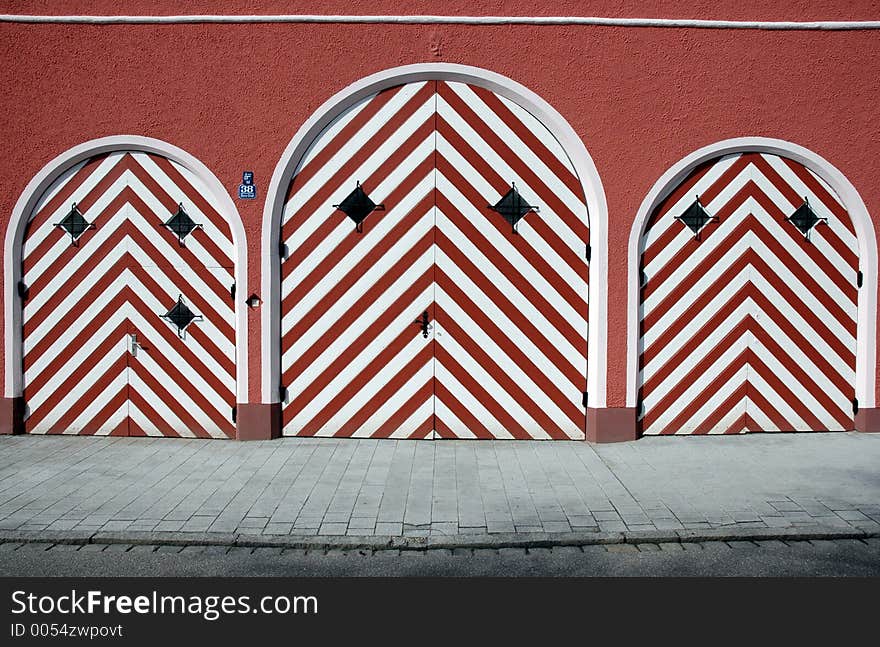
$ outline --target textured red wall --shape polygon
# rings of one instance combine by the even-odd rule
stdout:
[[[260,200],[236,202],[246,227],[250,265],[248,292],[260,292],[260,243],[263,202],[268,181],[285,146],[309,115],[330,96],[361,77],[396,65],[441,61],[475,65],[508,76],[542,96],[569,121],[592,155],[605,187],[609,211],[609,342],[608,407],[625,404],[627,241],[635,213],[648,190],[666,169],[693,150],[721,139],[742,136],[766,136],[788,140],[811,149],[839,168],[861,193],[870,214],[880,214],[880,81],[880,31],[822,32],[746,31],[569,26],[281,25],[173,25],[114,26],[0,24],[0,84],[0,136],[6,147],[0,165],[5,188],[0,194],[0,226],[5,230],[12,208],[25,184],[54,156],[85,140],[117,133],[152,136],[184,148],[207,165],[233,195],[245,169],[255,171]],[[876,1],[843,7],[837,2],[744,2],[657,2],[644,9],[625,9],[624,3],[546,2],[539,10],[545,15],[586,15],[767,20],[876,19],[880,14]],[[379,0],[363,3],[324,0],[321,13],[475,13],[471,4],[459,1],[443,3]],[[306,2],[188,2],[187,13],[317,13]],[[0,2],[0,13],[118,13],[118,2]],[[250,316],[250,401],[260,401],[259,316]],[[126,3],[125,13],[173,14],[183,11],[177,1]],[[483,14],[523,15],[537,10],[525,2],[492,3],[480,9]]]

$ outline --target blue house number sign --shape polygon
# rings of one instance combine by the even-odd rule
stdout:
[[[254,184],[254,173],[251,171],[244,171],[241,184],[239,185],[238,192],[239,199],[256,199],[256,188]]]

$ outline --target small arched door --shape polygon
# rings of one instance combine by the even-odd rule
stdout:
[[[282,218],[281,308],[283,415],[284,435],[426,438],[584,438],[587,343],[589,228],[582,187],[562,146],[538,119],[515,103],[484,88],[463,83],[431,80],[390,87],[362,100],[341,114],[320,134],[298,166],[289,187]]]
[[[640,323],[639,418],[643,434],[692,434],[767,431],[849,430],[854,427],[857,307],[859,283],[857,238],[849,216],[834,192],[808,168],[783,156],[758,153],[736,153],[707,162],[694,169],[651,215],[642,239]]]
[[[28,433],[224,437],[233,437],[236,373],[232,232],[197,177],[179,164],[158,155],[133,150],[99,154],[69,169],[46,191],[30,215],[23,244],[23,346],[25,429]]]

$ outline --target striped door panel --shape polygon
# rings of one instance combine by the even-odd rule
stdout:
[[[367,98],[341,116],[318,137],[290,183],[281,231],[288,257],[282,263],[282,381],[287,393],[283,416],[285,435],[350,436],[417,438],[583,438],[582,400],[586,373],[588,224],[579,183],[565,154],[543,125],[520,107],[486,90],[463,84],[431,81],[394,87]],[[510,224],[490,208],[510,189],[512,183],[540,211],[527,214],[514,233]],[[374,201],[386,209],[369,214],[360,233],[352,221],[335,208],[359,183]],[[426,338],[416,320],[426,311],[431,324]]]
[[[94,157],[67,172],[48,190],[31,217],[24,242],[23,281],[28,290],[24,303],[24,395],[27,407],[26,430],[31,433],[226,437],[235,434],[231,416],[235,390],[234,312],[230,292],[233,281],[231,231],[199,181],[185,169],[164,158],[139,152],[118,152]],[[75,202],[86,221],[94,224],[73,245],[70,236],[58,226]],[[177,212],[179,203],[199,227],[185,238],[184,244],[163,224]],[[199,317],[181,333],[163,317],[180,298]]]
[[[640,359],[640,420],[644,434],[692,434],[773,431],[846,430],[853,428],[857,303],[857,239],[847,212],[827,185],[805,167],[789,159],[767,154],[747,153],[724,157],[696,168],[654,213],[643,236]],[[697,235],[678,218],[698,197],[707,214],[718,219],[705,225]],[[787,219],[806,202],[820,221],[806,235]]]

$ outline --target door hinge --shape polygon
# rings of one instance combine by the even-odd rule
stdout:
[[[286,387],[280,385],[279,390],[279,398],[281,402],[285,402],[287,397],[287,391]]]
[[[589,392],[585,391],[583,392],[582,405],[585,409],[586,408],[588,404],[588,393]]]
[[[237,406],[233,406],[231,412],[231,418],[232,422],[237,422]]]
[[[586,259],[589,263],[591,260],[591,248],[590,244],[587,244],[586,246],[585,253]]]
[[[863,274],[860,270],[857,273],[857,277],[856,284],[857,282],[857,287],[862,287],[863,281]]]
[[[18,296],[23,300],[27,299],[29,290],[27,285],[22,281],[18,281],[17,288]]]
[[[857,398],[853,398],[852,402],[853,408],[853,413],[854,415],[858,413],[859,408],[858,404],[858,400]]]
[[[288,248],[285,242],[281,241],[279,244],[279,254],[282,260],[286,259],[288,255]]]
[[[233,283],[230,288],[230,295],[232,300],[234,301],[236,293],[236,283]]]
[[[639,269],[639,274],[640,286],[644,286],[647,282],[647,278],[645,273],[644,270]]]

